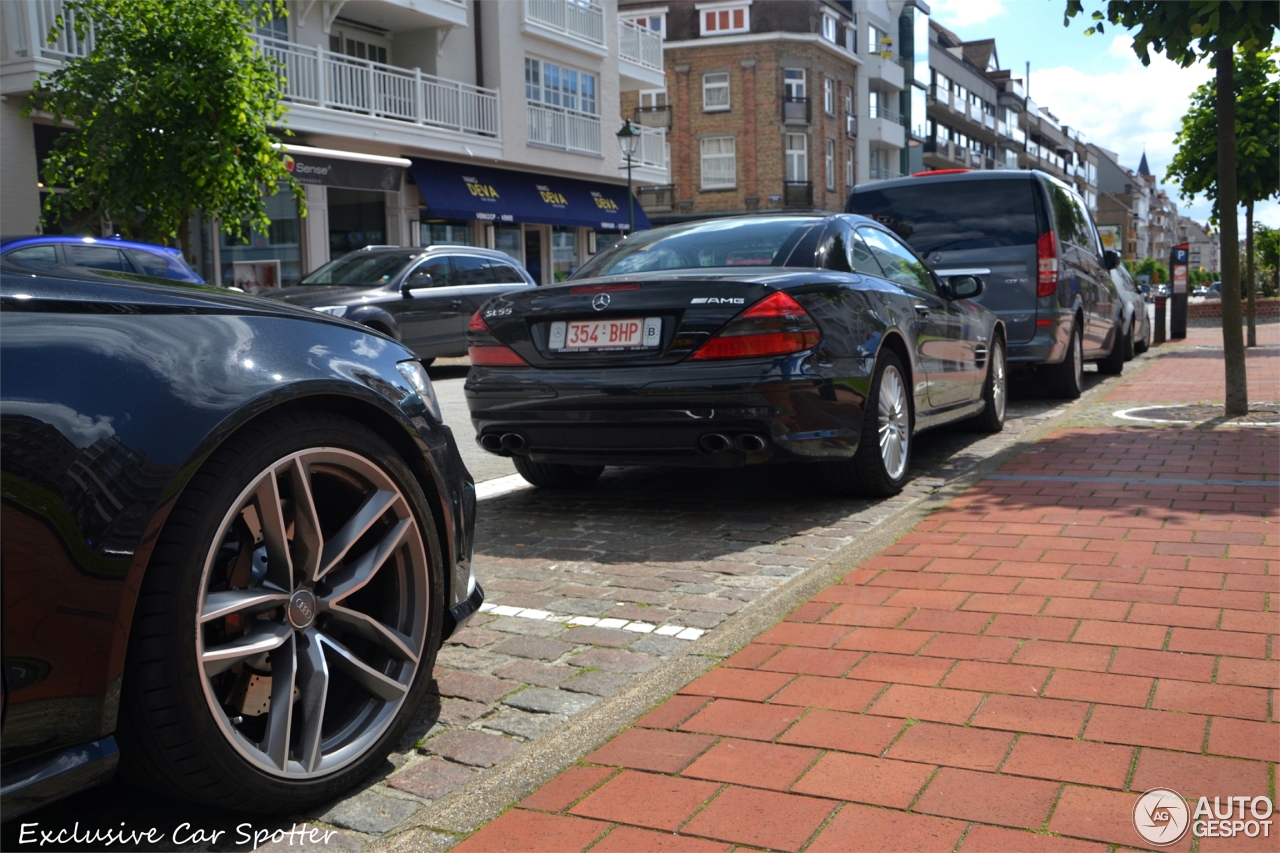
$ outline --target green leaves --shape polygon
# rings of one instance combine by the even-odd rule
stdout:
[[[269,128],[280,124],[286,110],[280,100],[279,70],[258,52],[251,34],[257,20],[286,14],[282,0],[202,0],[174,3],[169,0],[69,0],[50,38],[71,27],[84,39],[92,28],[94,50],[88,56],[72,60],[37,82],[29,110],[48,110],[57,124],[72,123],[74,131],[61,137],[42,168],[45,185],[66,188],[64,193],[50,194],[46,215],[77,210],[108,219],[127,236],[161,242],[172,240],[197,209],[220,220],[228,231],[237,231],[245,219],[261,230],[267,229],[264,193],[285,184],[301,199],[302,191],[272,146],[277,140]]]
[[[1271,44],[1280,14],[1280,2],[1274,0],[1151,0],[1108,0],[1105,12],[1096,9],[1089,17],[1096,23],[1085,30],[1086,35],[1104,32],[1105,24],[1133,31],[1133,50],[1144,65],[1149,64],[1151,49],[1184,67],[1211,56],[1214,52],[1239,46],[1247,50],[1265,49]],[[1083,0],[1067,0],[1064,12],[1064,26],[1069,26],[1070,20],[1084,12]]]

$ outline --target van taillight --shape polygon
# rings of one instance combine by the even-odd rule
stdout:
[[[796,353],[816,347],[821,337],[817,324],[798,302],[784,292],[776,292],[736,316],[688,358],[692,360],[701,360],[760,357]]]
[[[527,363],[521,356],[508,346],[499,341],[483,318],[481,311],[476,311],[469,324],[469,339],[468,354],[472,365],[481,366],[527,366]]]
[[[1051,230],[1041,235],[1037,241],[1038,276],[1037,297],[1045,297],[1054,295],[1058,286],[1059,261],[1055,235]]]

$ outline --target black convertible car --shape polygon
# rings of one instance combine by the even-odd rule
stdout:
[[[887,229],[861,216],[731,218],[662,228],[632,236],[591,260],[563,285],[495,297],[472,318],[469,354],[472,364],[465,388],[479,443],[488,451],[513,457],[518,471],[533,484],[550,488],[589,485],[606,465],[648,464],[729,467],[788,460],[819,462],[830,485],[842,493],[893,495],[906,483],[913,432],[969,417],[986,430],[1002,429],[1005,404],[1005,332],[998,317],[969,300],[983,292],[985,270],[956,270],[941,280]]]
[[[89,270],[35,272],[5,265],[0,279],[3,655],[2,810],[6,819],[109,777],[118,765],[139,783],[175,796],[241,810],[300,809],[332,798],[368,775],[402,736],[430,683],[438,645],[483,601],[471,567],[475,492],[421,365],[406,348],[368,329],[311,311],[203,286],[179,286]]]

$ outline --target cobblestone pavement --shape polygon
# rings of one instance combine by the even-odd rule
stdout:
[[[798,465],[725,472],[664,469],[610,469],[594,487],[575,494],[525,490],[481,502],[478,516],[476,566],[487,595],[487,608],[440,650],[436,672],[438,693],[420,709],[413,726],[386,763],[360,790],[311,814],[254,822],[258,828],[288,827],[303,819],[335,830],[329,849],[357,850],[405,822],[421,808],[519,755],[548,733],[660,665],[693,640],[895,515],[900,509],[1008,446],[1065,408],[1030,384],[1014,388],[1005,432],[991,437],[954,428],[920,435],[914,452],[913,479],[901,497],[884,501],[836,499],[822,491],[813,469]],[[42,811],[41,820],[167,825],[183,821],[231,830],[246,818],[164,800],[119,781]],[[236,849],[233,830],[218,844],[169,845],[189,849]],[[470,437],[465,424],[454,424],[461,445]],[[260,849],[291,848],[287,841]]]
[[[1280,541],[1276,534],[1280,449],[1273,429],[1084,425],[1056,430],[940,509],[720,664],[454,849],[461,851],[532,850],[726,850],[733,846],[781,850],[1095,851],[1147,846],[1132,825],[1135,804],[1143,790],[1168,786],[1194,803],[1199,796],[1272,796],[1280,746],[1277,718]],[[1195,384],[1172,383],[1191,345],[1164,349],[1164,361],[1112,391],[1091,413],[1150,392],[1149,376],[1162,387],[1161,403],[1201,399],[1208,373]],[[1276,850],[1275,838],[1195,841],[1200,850]],[[1172,849],[1193,849],[1189,832]]]

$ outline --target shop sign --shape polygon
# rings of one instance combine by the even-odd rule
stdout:
[[[401,188],[403,168],[399,166],[338,159],[333,159],[297,154],[284,154],[284,164],[300,184],[364,190],[398,192]]]

